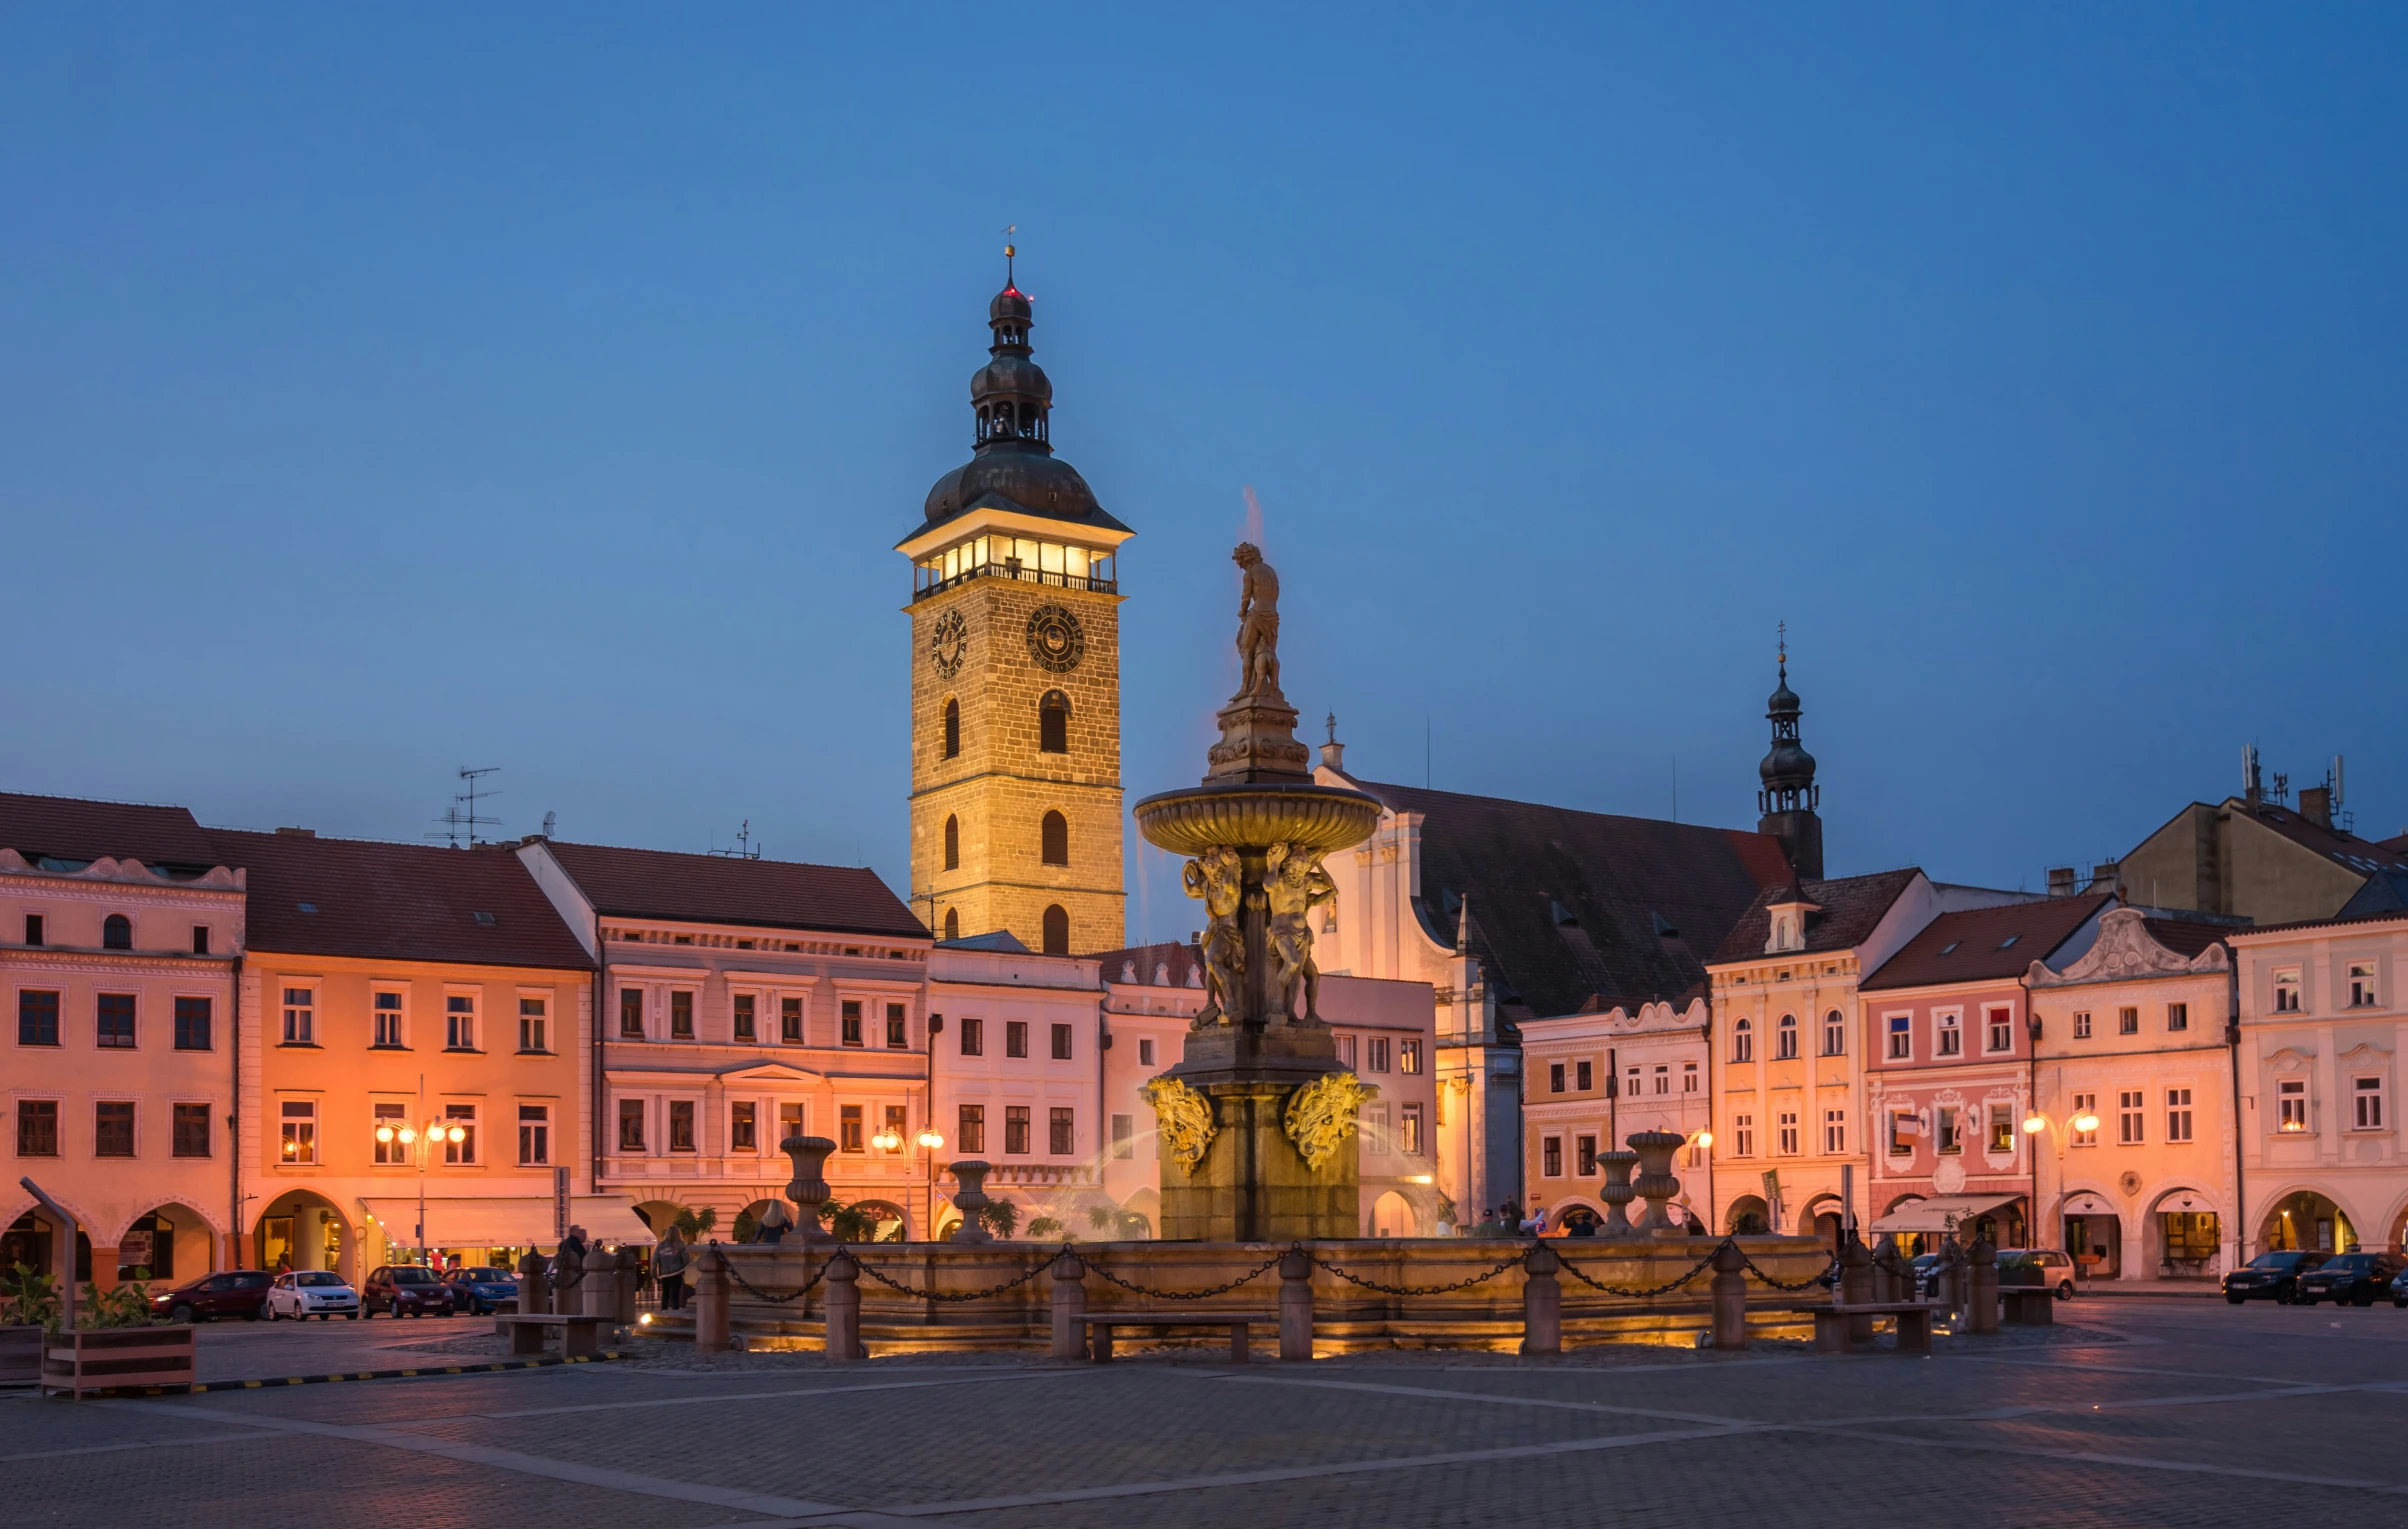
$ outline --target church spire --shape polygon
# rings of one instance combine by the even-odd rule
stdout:
[[[1051,383],[1042,368],[1032,360],[1029,333],[1034,319],[1031,299],[1017,288],[1014,272],[1015,246],[1007,242],[1004,248],[1007,261],[1007,284],[990,302],[991,360],[972,379],[972,398],[976,420],[975,449],[983,455],[994,449],[1050,454]]]
[[[1770,750],[1760,765],[1760,831],[1780,839],[1796,876],[1819,880],[1823,874],[1822,837],[1815,761],[1800,743],[1801,700],[1788,686],[1786,672],[1786,622],[1780,626],[1777,687],[1768,700],[1767,716],[1772,725]]]

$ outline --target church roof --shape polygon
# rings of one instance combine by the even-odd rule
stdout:
[[[1912,867],[1847,878],[1798,880],[1768,887],[1732,925],[1710,958],[1716,965],[1765,959],[1770,935],[1770,909],[1774,902],[1793,900],[1793,885],[1818,910],[1808,916],[1804,949],[1801,954],[1849,949],[1866,941],[1885,915],[1921,872]]]
[[[1566,1014],[1597,1000],[1628,1005],[1676,998],[1704,981],[1703,961],[1767,885],[1787,885],[1791,874],[1777,838],[1749,831],[1597,813],[1423,788],[1355,781],[1390,809],[1421,813],[1421,890],[1415,908],[1432,939],[1452,948],[1461,927],[1502,1002],[1540,1014]]]

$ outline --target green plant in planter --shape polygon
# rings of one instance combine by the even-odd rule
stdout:
[[[106,1291],[100,1290],[92,1281],[82,1285],[77,1327],[84,1329],[130,1328],[151,1325],[152,1319],[147,1269],[138,1268],[130,1280]]]
[[[60,1295],[58,1283],[52,1276],[35,1272],[29,1265],[19,1262],[9,1269],[0,1271],[0,1325],[38,1325],[55,1330],[60,1318]]]

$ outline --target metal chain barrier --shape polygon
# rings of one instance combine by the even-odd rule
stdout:
[[[774,1305],[780,1305],[801,1299],[823,1278],[832,1259],[822,1264],[800,1288],[784,1294],[772,1294],[752,1284],[723,1253],[720,1262],[734,1283],[756,1299]],[[719,1245],[714,1241],[711,1246],[715,1248]]]
[[[1345,1281],[1376,1292],[1396,1296],[1428,1296],[1457,1292],[1475,1287],[1495,1278],[1523,1260],[1524,1254],[1517,1252],[1484,1272],[1450,1284],[1427,1286],[1400,1286],[1384,1284],[1363,1278],[1331,1263],[1316,1254],[1309,1255],[1316,1266]]]
[[[1159,1299],[1182,1301],[1199,1300],[1226,1293],[1251,1282],[1274,1268],[1285,1254],[1275,1254],[1268,1260],[1242,1276],[1219,1286],[1197,1291],[1167,1291],[1140,1285],[1117,1276],[1095,1259],[1082,1257],[1081,1263],[1110,1283],[1138,1294]]]
[[[1774,1279],[1763,1271],[1741,1251],[1744,1272],[1770,1288],[1787,1293],[1799,1293],[1819,1285],[1827,1286],[1836,1279],[1841,1267],[1840,1261],[1835,1255],[1821,1271],[1806,1280],[1795,1283],[1787,1283]]]
[[[953,1293],[917,1289],[900,1283],[873,1267],[855,1258],[855,1267],[876,1281],[900,1293],[916,1298],[945,1302],[962,1303],[992,1298],[1028,1283],[1050,1268],[1053,1260],[1042,1262],[1003,1284],[981,1291]]]
[[[1648,1300],[1670,1293],[1690,1283],[1709,1267],[1713,1258],[1720,1249],[1719,1243],[1685,1273],[1666,1283],[1649,1289],[1638,1289],[1607,1285],[1591,1277],[1557,1251],[1558,1262],[1562,1269],[1584,1284],[1603,1293],[1629,1299]]]

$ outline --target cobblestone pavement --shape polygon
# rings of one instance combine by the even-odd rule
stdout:
[[[943,1525],[972,1529],[1197,1525],[1823,1525],[1864,1516],[1965,1525],[2260,1525],[2280,1518],[2408,1525],[2408,1459],[2392,1443],[2408,1417],[2408,1313],[2138,1299],[2073,1303],[2058,1329],[1944,1341],[1935,1356],[1821,1359],[1769,1344],[1740,1357],[1632,1345],[1547,1359],[1441,1352],[1237,1367],[1201,1348],[1095,1368],[1018,1355],[909,1357],[830,1367],[817,1355],[698,1356],[664,1344],[637,1363],[137,1400],[0,1400],[0,1525],[129,1520],[200,1526],[340,1518],[348,1529],[487,1525],[534,1512],[594,1526]],[[485,1339],[464,1327],[409,1336],[442,1349],[471,1349]]]

